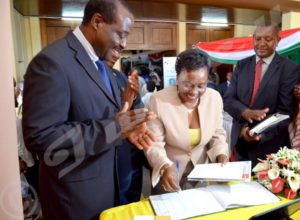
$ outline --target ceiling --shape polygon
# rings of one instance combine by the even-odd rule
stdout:
[[[189,0],[157,0],[153,1],[145,0],[125,0],[137,20],[153,20],[180,21],[210,23],[219,23],[238,24],[253,25],[257,22],[270,19],[274,22],[279,23],[281,22],[281,16],[283,12],[296,11],[300,11],[300,0],[243,0]],[[14,8],[25,16],[52,17],[56,18],[61,17],[73,17],[78,18],[82,17],[82,11],[87,0],[13,0]]]

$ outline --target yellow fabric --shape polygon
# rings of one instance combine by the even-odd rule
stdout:
[[[193,147],[197,146],[200,142],[201,136],[201,132],[200,128],[192,129],[190,127],[189,131],[189,135],[190,141],[191,146]]]
[[[220,219],[229,220],[247,220],[254,215],[268,210],[284,204],[291,201],[281,196],[279,196],[281,200],[280,202],[276,203],[257,206],[244,207],[240,208],[233,209],[229,209],[223,212],[220,212],[203,216],[196,217],[189,219],[198,220],[216,220]],[[153,211],[149,200],[146,199],[139,202],[128,204],[130,205],[125,205],[109,209],[103,212],[100,216],[99,220],[133,220],[136,215],[144,216],[153,216],[155,215]],[[294,219],[300,219],[300,210],[291,216]]]

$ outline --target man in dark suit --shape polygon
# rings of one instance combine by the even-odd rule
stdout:
[[[154,138],[145,125],[146,121],[156,117],[145,109],[128,111],[128,103],[122,107],[121,100],[121,95],[116,82],[109,69],[103,60],[107,52],[114,48],[121,51],[126,45],[126,39],[133,21],[133,16],[120,0],[90,0],[85,7],[82,24],[64,38],[54,43],[43,50],[32,60],[28,67],[25,77],[23,116],[23,128],[25,144],[30,151],[38,154],[40,162],[40,194],[43,216],[45,220],[84,220],[97,219],[102,211],[115,205],[118,194],[118,175],[116,167],[116,163],[118,156],[117,146],[122,145],[122,139],[127,138],[141,149],[149,146]]]
[[[118,147],[118,159],[117,164],[119,179],[119,204],[121,205],[139,201],[141,197],[142,188],[143,172],[143,165],[147,165],[147,161],[145,157],[143,152],[132,146],[132,144],[127,140],[123,140],[122,145]],[[128,81],[125,74],[112,67],[115,65],[116,61],[120,59],[120,53],[116,49],[112,49],[109,53],[107,53],[105,59],[109,67],[112,68],[112,73],[116,80],[119,90],[120,90],[122,103],[127,102],[129,103],[129,109],[135,109],[144,107],[139,94],[139,81],[138,72],[139,71],[135,70],[128,76]]]
[[[232,72],[228,72],[226,75],[226,81],[220,84],[218,88],[219,93],[220,93],[222,98],[224,98],[225,92],[226,92],[228,87],[230,86],[230,82],[232,77]]]
[[[224,97],[224,109],[234,118],[231,137],[231,148],[236,147],[238,160],[251,160],[254,166],[258,163],[257,158],[265,158],[266,154],[274,153],[281,147],[290,145],[287,126],[290,121],[287,120],[259,136],[249,136],[249,126],[253,123],[263,120],[268,115],[278,112],[284,114],[292,115],[293,88],[299,77],[299,67],[287,59],[278,55],[275,50],[280,39],[278,27],[273,25],[266,25],[257,27],[253,37],[254,48],[256,55],[247,58],[238,62],[229,88]]]

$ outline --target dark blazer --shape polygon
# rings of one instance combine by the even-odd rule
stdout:
[[[122,205],[130,203],[139,201],[141,196],[143,175],[143,165],[147,166],[147,161],[145,157],[143,152],[136,147],[127,140],[123,140],[122,145],[118,147],[118,156],[117,165],[119,184],[119,204]],[[113,75],[115,76],[120,92],[126,87],[127,83],[126,75],[115,69],[112,69]],[[144,106],[141,100],[139,92],[132,106],[132,109],[143,108]],[[124,104],[122,102],[122,107]]]
[[[225,92],[226,92],[228,87],[229,87],[228,84],[227,79],[226,81],[220,84],[218,88],[219,93],[220,93],[222,98],[224,98]]]
[[[287,126],[288,126],[289,121],[287,120],[264,134],[259,142],[247,142],[239,138],[240,133],[242,128],[246,123],[241,117],[242,112],[248,108],[253,88],[256,62],[255,61],[255,56],[252,56],[238,62],[229,87],[224,98],[224,110],[228,112],[233,118],[233,123],[231,137],[231,147],[236,146],[237,151],[246,158],[251,160],[254,166],[257,162],[257,158],[265,158],[265,154],[274,153],[281,147],[290,145]],[[270,108],[269,115],[278,112],[291,115],[292,113],[293,93],[293,89],[298,80],[300,72],[299,67],[287,59],[276,54],[269,66],[260,83],[259,89],[255,98],[252,109]]]
[[[120,125],[114,120],[115,115],[121,108],[120,92],[115,79],[110,72],[109,76],[114,96],[108,92],[94,64],[79,41],[73,33],[69,33],[66,37],[54,43],[41,51],[30,63],[25,76],[23,115],[23,130],[26,147],[39,155],[40,163],[40,190],[42,209],[45,220],[79,220],[98,219],[99,213],[115,205],[117,176],[116,169],[117,146],[123,143],[119,137]],[[107,71],[111,70],[107,66]]]

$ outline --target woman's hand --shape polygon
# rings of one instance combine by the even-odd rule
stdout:
[[[217,156],[217,162],[220,163],[222,164],[220,165],[225,165],[226,162],[228,162],[228,159],[226,155],[222,154],[221,154]]]
[[[166,167],[161,178],[162,186],[165,191],[170,192],[175,192],[180,190],[180,187],[177,182],[180,182],[177,179],[177,173],[174,167],[172,166]]]

